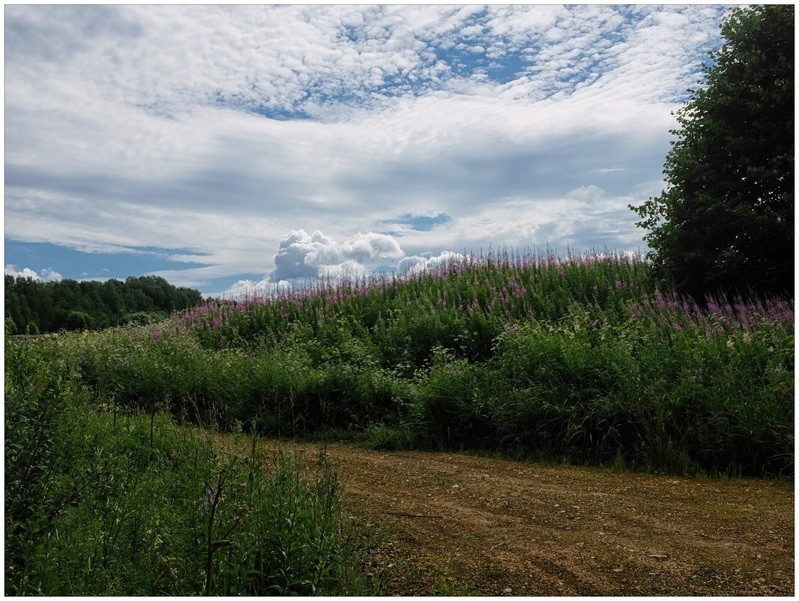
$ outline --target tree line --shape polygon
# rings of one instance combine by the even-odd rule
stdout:
[[[111,279],[104,282],[66,279],[58,282],[43,282],[28,278],[5,275],[5,318],[12,334],[35,334],[71,330],[96,330],[129,323],[144,323],[163,318],[175,311],[181,311],[200,304],[204,299],[199,291],[184,287],[175,287],[159,276],[128,277],[125,281]]]

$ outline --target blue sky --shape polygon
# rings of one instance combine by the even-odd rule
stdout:
[[[638,204],[663,190],[662,169],[675,121],[672,115],[701,77],[701,64],[720,43],[719,27],[727,8],[720,5],[485,5],[80,6],[5,5],[5,272],[47,279],[120,279],[153,273],[208,294],[233,294],[254,288],[267,292],[316,277],[358,276],[377,269],[407,271],[462,253],[504,247],[549,247],[562,251],[645,249],[629,204]]]

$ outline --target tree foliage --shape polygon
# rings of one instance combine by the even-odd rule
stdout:
[[[646,236],[657,273],[680,292],[699,298],[711,293],[738,294],[776,294],[793,291],[794,263],[794,7],[784,4],[733,9],[720,28],[725,44],[711,56],[711,62],[703,67],[705,82],[702,88],[690,91],[690,101],[675,114],[680,129],[670,131],[675,137],[664,167],[667,186],[661,195],[632,208],[642,219],[637,225],[651,230]]]
[[[5,275],[5,317],[14,323],[12,334],[27,334],[53,332],[63,329],[72,330],[99,329],[131,322],[141,323],[198,305],[202,302],[202,296],[197,290],[172,286],[163,278],[156,276],[130,277],[123,282],[111,279],[105,282],[65,280],[58,282],[42,282],[27,278]]]

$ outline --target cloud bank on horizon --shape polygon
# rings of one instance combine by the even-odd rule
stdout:
[[[26,248],[62,248],[98,257],[126,257],[128,273],[103,273],[106,278],[157,273],[173,283],[211,293],[309,278],[360,274],[373,269],[402,270],[440,256],[501,247],[642,248],[642,236],[628,207],[662,191],[662,167],[675,121],[672,114],[699,80],[701,64],[717,45],[725,6],[491,5],[71,6],[8,5],[5,10],[5,272],[99,276],[53,257],[49,264],[29,264]],[[164,257],[156,270],[136,262],[146,254]]]
[[[37,273],[31,269],[26,267],[18,271],[15,265],[9,264],[4,266],[4,275],[9,275],[15,278],[19,277],[42,282],[58,282],[63,279],[62,275],[50,268],[46,268]]]

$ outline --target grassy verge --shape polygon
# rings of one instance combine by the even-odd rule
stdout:
[[[90,393],[58,338],[6,344],[5,467],[5,581],[7,594],[80,595],[332,595],[371,592],[357,570],[358,550],[348,543],[340,515],[338,478],[324,463],[310,478],[288,454],[272,460],[258,452],[254,443],[248,456],[217,452],[211,442],[174,425],[172,416],[157,409],[142,413]]]

